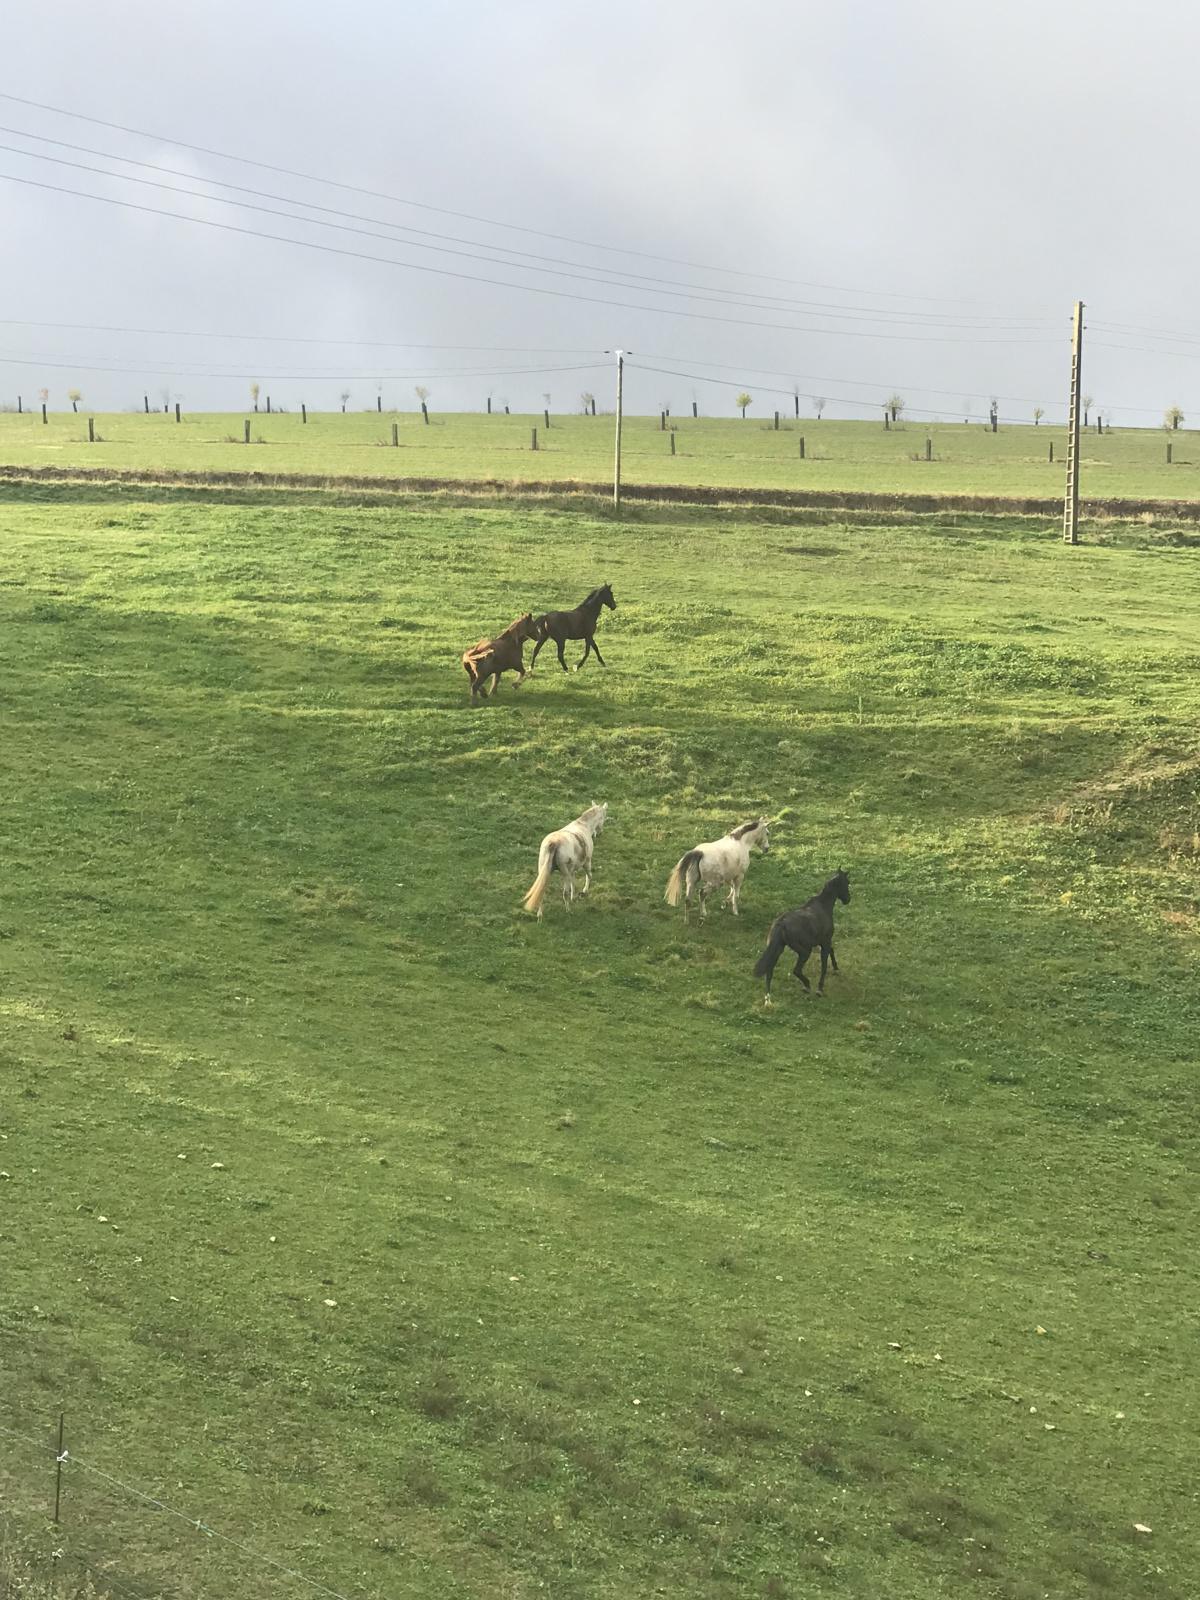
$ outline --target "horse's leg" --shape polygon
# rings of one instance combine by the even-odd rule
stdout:
[[[549,634],[545,634],[536,642],[531,659],[529,671],[532,672],[537,660],[538,653],[549,636]]]
[[[811,986],[803,971],[803,967],[811,951],[811,945],[806,945],[798,948],[798,958],[792,973],[801,983],[805,990],[811,992]]]
[[[502,675],[502,671],[497,671],[489,675],[490,681],[489,686],[486,691],[487,698],[493,696],[500,685]]]
[[[556,643],[558,660],[564,672],[568,672],[569,669],[565,661],[564,652],[565,639],[557,639]]]
[[[838,964],[835,957],[833,944],[831,940],[828,946],[828,951],[829,961],[833,971],[835,974],[839,972]]]
[[[734,916],[740,915],[739,902],[740,891],[744,876],[730,880],[729,902]]]
[[[829,959],[829,947],[826,943],[821,945],[821,972],[818,987],[818,996],[823,995],[827,972]]]
[[[576,667],[576,671],[580,670],[585,663],[589,654],[594,647],[594,643],[591,636],[587,634],[584,652]]]
[[[596,644],[593,636],[589,641],[593,652],[601,666],[607,666]]]

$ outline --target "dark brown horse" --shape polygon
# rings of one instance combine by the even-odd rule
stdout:
[[[536,618],[537,642],[531,659],[530,672],[534,668],[538,654],[544,643],[551,639],[555,641],[559,662],[565,672],[569,670],[564,658],[564,643],[569,640],[586,639],[585,651],[576,667],[578,671],[586,661],[589,653],[594,652],[602,667],[606,664],[593,638],[601,606],[616,610],[616,603],[610,584],[606,583],[591,592],[579,606],[569,611],[552,611]]]
[[[482,639],[464,653],[461,659],[471,681],[470,699],[472,704],[496,691],[504,670],[518,671],[517,687],[527,674],[523,661],[523,642],[537,638],[532,614],[527,612],[517,619],[492,640]]]
[[[821,891],[802,906],[780,916],[771,927],[767,946],[754,968],[754,975],[766,978],[766,1004],[771,1006],[771,982],[774,969],[785,947],[793,949],[799,956],[792,973],[810,993],[811,986],[802,969],[814,946],[821,949],[821,972],[817,993],[822,996],[828,967],[830,963],[835,973],[839,970],[833,948],[833,908],[836,900],[849,905],[851,896],[848,872],[841,869],[826,882]]]

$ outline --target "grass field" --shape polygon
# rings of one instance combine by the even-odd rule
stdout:
[[[1036,521],[951,517],[878,526],[662,509],[617,522],[564,509],[416,502],[384,508],[93,488],[5,491],[0,506],[0,645],[4,666],[0,1038],[0,1426],[42,1441],[65,1406],[70,1450],[64,1524],[45,1524],[52,1459],[4,1435],[0,1503],[12,1536],[98,1566],[135,1595],[300,1596],[305,1587],[132,1500],[89,1464],[352,1596],[622,1600],[635,1596],[1188,1600],[1199,1589],[1193,1432],[1200,775],[1199,548],[1119,525],[1075,551]],[[565,677],[545,654],[527,685],[471,712],[459,650],[524,609],[572,603],[607,578],[620,604],[601,624],[607,667]],[[807,897],[837,864],[854,876],[827,999],[807,1002],[781,966],[771,1014],[750,972],[773,914]],[[779,818],[770,855],[753,860],[742,915],[685,924],[661,903],[665,877],[682,850],[761,810]],[[542,836],[595,798],[610,802],[592,897],[568,917],[552,899],[541,926],[518,912]]]
[[[100,443],[88,444],[88,416],[54,413],[45,427],[38,415],[0,414],[0,466],[84,466],[100,468],[465,479],[610,481],[612,472],[613,418],[553,415],[549,433],[540,418],[436,413],[427,427],[418,414],[371,413],[339,414],[252,416],[252,446],[243,445],[243,414],[183,416],[120,414],[95,418]],[[623,451],[624,476],[630,483],[1007,496],[1057,496],[1062,494],[1065,433],[1057,428],[1008,425],[995,434],[981,426],[910,423],[888,432],[878,423],[782,419],[777,432],[770,418],[675,420],[676,456],[656,418],[627,418]],[[1166,438],[1160,430],[1138,430],[1085,434],[1081,453],[1083,494],[1090,498],[1195,498],[1200,467],[1200,445],[1192,432],[1172,434],[1173,462],[1166,465]],[[927,435],[933,439],[933,461],[923,460]],[[399,429],[400,448],[391,448],[393,422]],[[538,428],[539,449],[530,449],[532,427]],[[799,436],[805,438],[805,460],[799,458]]]

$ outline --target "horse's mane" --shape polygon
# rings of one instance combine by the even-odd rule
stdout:
[[[755,831],[762,825],[762,819],[754,819],[754,820],[740,825],[730,830],[729,836],[735,839],[739,840],[743,839],[746,835]]]

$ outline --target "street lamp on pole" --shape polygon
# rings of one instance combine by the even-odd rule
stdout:
[[[625,358],[631,351],[617,349],[605,352],[616,355],[617,361],[617,375],[613,499],[614,509],[619,510],[621,502],[621,454],[623,411],[623,370]]]

